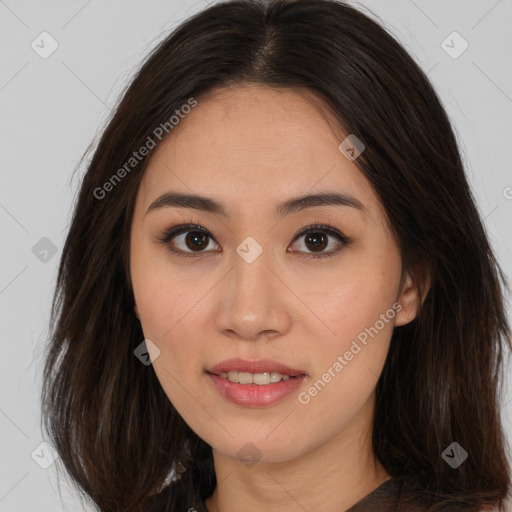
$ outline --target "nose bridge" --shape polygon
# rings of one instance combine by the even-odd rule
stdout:
[[[256,307],[261,307],[266,304],[268,307],[270,296],[270,290],[273,286],[271,280],[273,275],[270,271],[268,267],[272,265],[269,257],[270,249],[263,247],[263,241],[260,237],[261,245],[255,238],[248,236],[237,246],[233,258],[233,270],[230,285],[233,299],[242,300],[247,300]]]
[[[237,333],[240,338],[253,339],[262,331],[282,331],[286,329],[289,319],[285,304],[278,290],[277,278],[271,270],[272,266],[271,250],[262,246],[255,238],[246,237],[236,248],[232,258],[232,271],[226,276],[227,284],[223,289],[219,304],[216,319],[218,329]]]

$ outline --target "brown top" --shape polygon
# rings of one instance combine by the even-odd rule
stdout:
[[[403,480],[399,478],[390,478],[363,498],[361,500],[344,512],[427,512],[434,503],[432,496],[428,499],[423,496],[423,505],[414,504],[413,494]],[[164,491],[160,496],[161,500],[154,509],[157,512],[161,512],[165,510],[169,491],[177,494],[179,506],[179,512],[208,512],[204,503],[196,496],[194,496],[192,490],[184,485],[180,485],[178,480]],[[512,512],[512,496],[509,496],[505,504],[505,512]],[[498,512],[497,506],[492,508],[483,508],[481,512]]]

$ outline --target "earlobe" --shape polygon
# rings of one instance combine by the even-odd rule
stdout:
[[[415,319],[425,298],[428,293],[430,285],[428,279],[423,292],[423,296],[420,297],[419,289],[416,283],[412,279],[408,272],[405,277],[401,292],[397,300],[401,306],[401,310],[397,313],[395,325],[396,326],[406,325]]]
[[[139,313],[136,304],[134,307],[135,316],[139,319],[140,319]]]

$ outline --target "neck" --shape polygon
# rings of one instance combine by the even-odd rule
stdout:
[[[213,450],[215,471],[218,484],[213,493],[205,502],[208,512],[230,512],[240,510],[247,512],[261,511],[276,512],[285,510],[322,510],[328,512],[337,512],[348,509],[391,477],[374,456],[371,441],[371,423],[373,411],[373,403],[368,403],[350,425],[320,446],[291,460],[269,463],[261,462],[250,464],[233,459]]]

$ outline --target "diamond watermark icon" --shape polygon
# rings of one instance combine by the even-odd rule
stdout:
[[[441,47],[452,59],[456,59],[460,57],[468,48],[469,44],[458,32],[454,31],[445,38],[441,43]]]
[[[59,456],[50,444],[46,442],[42,442],[35,448],[31,454],[31,457],[41,468],[46,469],[52,465],[53,463]]]
[[[247,442],[237,453],[237,458],[241,459],[244,462],[251,464],[257,463],[262,457],[262,452],[251,442]]]
[[[458,468],[468,457],[468,453],[457,442],[453,442],[444,450],[442,454],[442,458],[454,469]]]
[[[32,252],[41,262],[46,263],[57,253],[57,248],[50,239],[46,237],[42,237],[32,248]]]
[[[341,152],[351,161],[356,160],[364,151],[366,147],[362,141],[354,134],[351,134],[343,140],[338,147]]]
[[[48,58],[58,49],[59,45],[57,41],[47,32],[43,31],[32,41],[31,46],[32,48],[41,58],[46,59]]]
[[[157,345],[150,340],[146,338],[143,342],[138,345],[134,351],[134,355],[146,366],[151,365],[160,355],[160,350]]]
[[[236,251],[247,263],[251,263],[255,261],[262,253],[263,249],[254,238],[250,237],[246,237],[239,245],[236,249]]]

